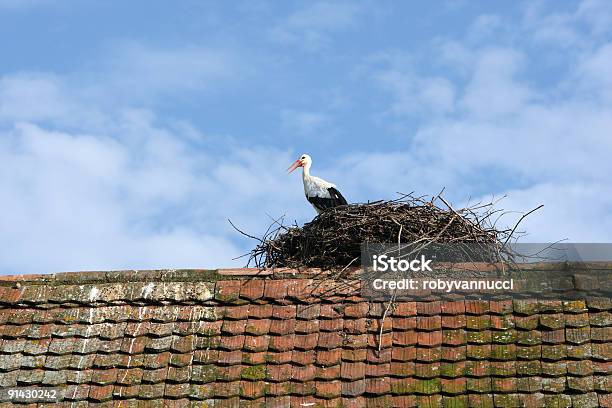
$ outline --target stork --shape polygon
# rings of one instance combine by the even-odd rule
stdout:
[[[304,154],[288,168],[289,174],[299,167],[302,167],[302,176],[305,194],[307,199],[314,208],[320,215],[324,210],[342,205],[347,205],[347,201],[337,189],[335,185],[315,176],[310,175],[310,170],[312,163],[311,156]]]

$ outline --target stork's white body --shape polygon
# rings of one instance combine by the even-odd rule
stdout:
[[[318,177],[310,175],[310,169],[312,161],[309,155],[302,155],[302,157],[296,161],[290,170],[291,171],[298,167],[303,167],[302,176],[305,195],[307,199],[319,214],[328,208],[332,208],[341,205],[347,205],[347,201],[336,188],[336,185]]]

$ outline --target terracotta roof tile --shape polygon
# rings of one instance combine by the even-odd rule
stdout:
[[[363,318],[367,317],[370,307],[367,302],[360,303],[348,305],[344,308],[344,313],[345,317],[350,318]]]
[[[271,320],[267,319],[248,319],[245,324],[244,328],[244,332],[248,334],[258,336],[270,333]],[[245,323],[242,320],[240,324]]]
[[[295,319],[297,311],[296,305],[274,305],[272,309],[272,317],[275,319]]]
[[[456,315],[445,315],[441,316],[441,327],[444,328],[454,329],[458,328],[462,328],[466,327],[466,316],[462,314],[458,314]]]
[[[418,335],[419,333],[415,331],[407,331],[399,332],[395,331],[392,336],[394,346],[402,346],[413,345],[417,344]]]
[[[416,356],[414,359],[415,361],[426,362],[431,362],[440,361],[442,355],[441,351],[441,347],[416,347]]]
[[[466,313],[474,315],[480,315],[484,314],[489,313],[490,309],[488,301],[480,300],[465,300]]]
[[[370,333],[366,335],[367,337],[367,341],[368,347],[385,348],[392,347],[393,343],[393,333],[386,333],[378,334],[374,333]]]
[[[318,380],[334,380],[340,378],[340,365],[325,367],[316,367],[316,371],[315,378]]]
[[[264,298],[275,299],[276,301],[284,299],[287,295],[288,289],[291,284],[291,280],[269,280],[265,282]]]
[[[340,319],[328,319],[324,320],[319,321],[319,330],[327,332],[331,331],[333,332],[337,332],[343,329],[344,323],[344,321]]]
[[[356,397],[364,394],[366,390],[366,383],[365,379],[358,379],[360,380],[341,382],[341,392],[342,396],[349,397]]]
[[[250,279],[252,280],[247,280],[241,283],[239,293],[239,297],[243,298],[247,300],[255,300],[260,299],[263,297],[265,285],[265,281],[258,279]]]
[[[319,317],[321,313],[321,305],[317,303],[318,304],[306,304],[308,305],[298,304],[296,307],[296,319],[306,320],[315,319]]]
[[[369,394],[378,395],[387,394],[391,391],[390,382],[390,378],[386,377],[377,377],[373,378],[366,378],[365,383],[366,383],[365,392]]]
[[[417,308],[417,315],[441,315],[441,301],[433,301],[431,302],[419,302],[416,304]]]
[[[493,300],[489,302],[490,312],[493,314],[507,314],[512,313],[513,309],[513,300],[505,300],[493,301]],[[516,302],[520,305],[519,308],[520,309],[522,305],[531,303],[527,301],[520,300]],[[537,307],[537,301],[536,303],[536,309]],[[532,309],[526,309],[527,311]]]
[[[358,361],[365,361],[367,357],[367,353],[365,349],[343,349],[342,352],[342,360],[345,361],[349,361],[353,362]]]
[[[305,335],[296,334],[294,338],[294,348],[297,350],[312,350],[317,346],[319,333],[312,333],[308,334],[303,334]]]
[[[212,391],[214,395],[223,398],[229,398],[237,396],[240,394],[240,381],[234,381],[230,382],[216,382],[211,384]]]
[[[411,377],[415,375],[415,363],[411,361],[405,362],[392,361],[390,364],[391,375],[395,377]]]
[[[395,330],[401,331],[406,330],[411,330],[416,328],[417,321],[415,317],[397,317],[397,316],[392,318],[392,329]]]
[[[296,381],[305,382],[314,380],[316,375],[316,367],[313,365],[306,365],[302,366],[292,366],[292,380]]]
[[[447,345],[461,345],[467,343],[467,335],[465,330],[461,329],[455,330],[442,330],[442,344]]]
[[[443,346],[441,349],[441,359],[447,361],[453,361],[464,360],[466,357],[466,346],[462,346],[452,347]]]
[[[316,393],[315,385],[315,381],[310,381],[308,382],[291,382],[291,389],[293,394],[301,396],[312,396]],[[307,401],[312,401],[312,399],[307,398],[303,399]]]
[[[421,346],[425,346],[429,347],[434,346],[438,346],[442,344],[442,331],[435,331],[433,332],[419,332],[417,342]]]
[[[243,357],[242,362],[243,364],[254,365],[258,365],[265,364],[267,360],[271,360],[271,355],[266,352],[254,352],[250,353],[243,353]]]
[[[306,321],[298,320],[296,323],[295,332],[298,333],[305,334],[314,333],[319,331],[319,321],[317,320],[310,320]]]
[[[291,334],[290,335],[280,336],[271,336],[270,341],[268,346],[270,350],[274,351],[283,352],[293,350],[294,347],[295,335]]]
[[[368,344],[368,335],[364,333],[365,334],[348,334],[344,336],[340,336],[343,338],[344,347],[351,349],[357,349],[366,348]]]
[[[466,378],[461,378],[449,379],[441,378],[441,389],[443,393],[454,395],[459,394],[463,394],[467,391],[466,382],[467,382]]]
[[[366,353],[366,361],[370,364],[382,364],[391,362],[392,358],[392,353],[394,349],[392,348],[381,349],[380,351],[374,348],[367,348]]]
[[[293,353],[290,349],[289,351],[273,352],[268,352],[265,356],[264,360],[268,363],[273,364],[281,364],[290,363],[292,359],[292,353]]]
[[[392,359],[395,361],[414,361],[416,357],[416,347],[412,346],[413,347],[392,347]]]
[[[587,321],[586,314],[577,315],[581,318],[575,320],[583,323],[585,326],[589,321],[591,326],[599,326],[608,327],[612,326],[612,313],[607,311],[603,311],[605,312],[600,312],[590,313]]]
[[[238,270],[215,282],[199,282],[181,271],[166,275],[186,280],[161,282],[162,272],[129,273],[130,282],[117,273],[73,274],[53,278],[53,287],[20,279],[20,291],[0,283],[0,306],[0,386],[45,385],[66,385],[67,404],[122,406],[182,406],[201,403],[219,406],[298,406],[303,403],[324,406],[525,406],[580,404],[584,406],[610,405],[612,369],[612,304],[608,298],[597,297],[580,300],[466,300],[455,298],[397,302],[390,308],[383,298],[370,302],[359,296],[358,285],[340,289],[336,283],[313,284],[313,279],[275,277],[269,274],[252,278]],[[91,283],[78,282],[81,277]]]
[[[340,304],[320,304],[320,318],[335,319],[342,318],[344,311],[344,305]]]
[[[357,319],[348,319],[343,321],[341,320],[332,320],[335,321],[340,321],[343,325],[343,329],[346,333],[351,334],[362,334],[368,332],[369,326],[371,326],[371,320],[364,318],[359,318]],[[388,327],[392,325],[390,323],[385,325]],[[391,318],[387,321],[391,322]]]
[[[222,341],[219,342],[219,348],[226,350],[241,350],[243,347],[246,348],[245,344],[245,340],[246,336],[242,335],[236,335],[234,336],[225,336]],[[195,344],[194,339],[188,340],[187,338],[183,338],[178,344],[176,349],[173,345],[173,351],[182,352],[187,352],[191,349],[195,348]],[[263,351],[261,350],[252,350],[255,351]]]
[[[334,349],[332,350],[321,350],[317,351],[316,356],[316,364],[322,366],[332,366],[340,363],[342,355],[342,349]]]
[[[400,317],[405,317],[416,316],[417,312],[417,306],[416,302],[402,302],[395,305],[393,315]]]
[[[457,315],[466,313],[466,304],[464,300],[460,300],[458,301],[446,301],[441,303],[441,313],[444,315]]]
[[[343,337],[340,333],[336,332],[320,332],[318,339],[318,347],[325,349],[333,349],[341,347],[344,341]],[[364,343],[367,344],[367,340],[364,334],[363,340],[364,339]],[[354,339],[359,336],[353,336],[352,339]],[[358,346],[354,342],[353,345]]]
[[[302,351],[294,349],[291,356],[291,361],[294,365],[301,366],[305,366],[314,364],[315,358],[316,355],[314,351]]]
[[[280,408],[290,406],[291,398],[290,396],[283,396],[279,397],[266,397],[265,400],[265,406],[267,407],[276,408]]]
[[[226,333],[232,335],[244,334],[246,329],[246,325],[247,321],[243,320],[236,321],[232,320],[225,320],[222,325],[221,330],[222,333]]]
[[[283,364],[279,365],[267,365],[267,373],[266,377],[268,381],[272,381],[276,382],[283,381],[287,381],[291,379],[292,371],[292,366],[289,364]]]
[[[215,299],[221,302],[226,303],[235,301],[239,299],[240,292],[241,288],[241,282],[238,280],[232,280],[228,281],[217,281],[215,288]]]
[[[269,336],[265,335],[260,335],[256,336],[233,336],[236,337],[242,337],[242,346],[235,348],[228,348],[231,350],[237,350],[243,348],[247,351],[252,351],[256,352],[261,351],[266,351],[268,348],[269,340],[270,340]]]
[[[420,330],[437,330],[441,329],[441,316],[429,316],[425,317],[419,316],[417,318],[417,328]]]
[[[290,284],[287,288],[287,295],[288,297],[302,301],[307,301],[311,298],[311,294],[314,288],[313,280],[309,279],[300,279],[298,280],[292,280]]]
[[[218,355],[218,359],[219,363],[225,365],[229,365],[238,364],[242,362],[242,352],[240,351],[227,351],[219,350]]]
[[[244,397],[250,400],[260,398],[265,395],[266,387],[266,383],[263,381],[240,381],[240,396]]]

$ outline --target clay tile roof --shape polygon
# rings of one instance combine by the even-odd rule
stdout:
[[[612,407],[612,301],[608,297],[571,300],[479,300],[441,299],[400,301],[381,319],[387,304],[361,298],[358,282],[349,287],[313,280],[313,271],[264,271],[240,269],[66,273],[53,275],[0,277],[0,388],[59,387],[65,406],[91,406],[332,407],[488,406],[492,407],[541,406]],[[12,406],[5,394],[0,406]]]

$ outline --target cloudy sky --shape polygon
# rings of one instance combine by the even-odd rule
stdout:
[[[338,1],[304,2],[245,1],[241,2],[155,1],[0,0],[0,273],[38,273],[72,270],[243,266],[236,258],[254,245],[231,229],[227,219],[258,236],[276,216],[285,215],[288,222],[306,223],[315,214],[304,198],[299,174],[286,175],[285,168],[303,152],[314,157],[313,173],[335,182],[352,202],[395,197],[398,191],[433,195],[446,186],[447,197],[455,204],[507,195],[501,207],[521,212],[543,203],[546,207],[526,219],[527,241],[611,242],[612,236],[612,3],[606,0],[503,2],[449,0],[445,2]]]

